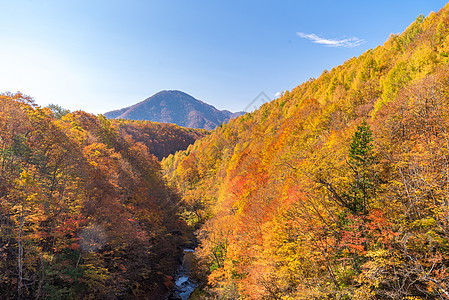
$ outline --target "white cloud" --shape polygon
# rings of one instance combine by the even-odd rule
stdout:
[[[275,94],[275,98],[278,98],[282,93],[283,92],[278,92]]]
[[[300,32],[296,32],[299,37],[308,39],[315,43],[324,45],[328,47],[338,47],[351,48],[356,47],[366,42],[365,41],[365,40],[357,38],[358,37],[350,37],[338,39],[328,39],[324,38],[312,33],[313,34],[307,34]]]

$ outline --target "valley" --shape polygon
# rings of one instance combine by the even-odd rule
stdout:
[[[249,114],[221,111],[178,90],[162,91],[132,106],[102,114],[65,110],[56,105],[40,107],[33,98],[19,92],[0,94],[0,293],[4,299],[304,299],[449,299],[449,3],[439,11],[419,16],[401,34],[392,34],[384,43],[289,90]]]

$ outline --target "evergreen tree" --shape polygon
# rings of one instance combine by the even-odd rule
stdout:
[[[349,148],[349,159],[348,163],[353,172],[354,179],[351,185],[351,190],[346,196],[348,200],[350,210],[354,213],[362,213],[366,214],[369,204],[369,198],[374,194],[373,177],[373,165],[374,161],[373,150],[373,143],[372,131],[364,119],[363,121],[358,127],[352,138],[352,141]]]

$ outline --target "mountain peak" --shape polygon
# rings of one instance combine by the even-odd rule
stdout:
[[[144,100],[134,105],[105,113],[106,118],[141,120],[145,120],[166,123],[173,123],[183,127],[200,128],[210,130],[215,128],[225,122],[229,121],[232,117],[236,117],[243,114],[243,112],[235,113],[225,110],[219,110],[212,106],[197,99],[182,91],[176,90],[163,90]]]

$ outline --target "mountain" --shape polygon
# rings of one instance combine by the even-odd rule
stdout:
[[[383,44],[347,61],[296,87],[251,113],[230,121],[187,149],[163,160],[166,179],[182,193],[183,217],[196,228],[199,246],[194,252],[198,265],[208,299],[447,299],[449,294],[449,204],[449,3],[439,12],[419,17],[401,34],[394,34]]]
[[[181,91],[173,90],[164,90],[132,106],[108,112],[104,114],[107,118],[115,119],[145,120],[166,123],[173,123],[183,127],[200,128],[210,130],[215,128],[225,122],[227,122],[232,118],[237,117],[244,114],[244,112],[235,113],[225,110],[219,110],[214,107],[199,100]]]

